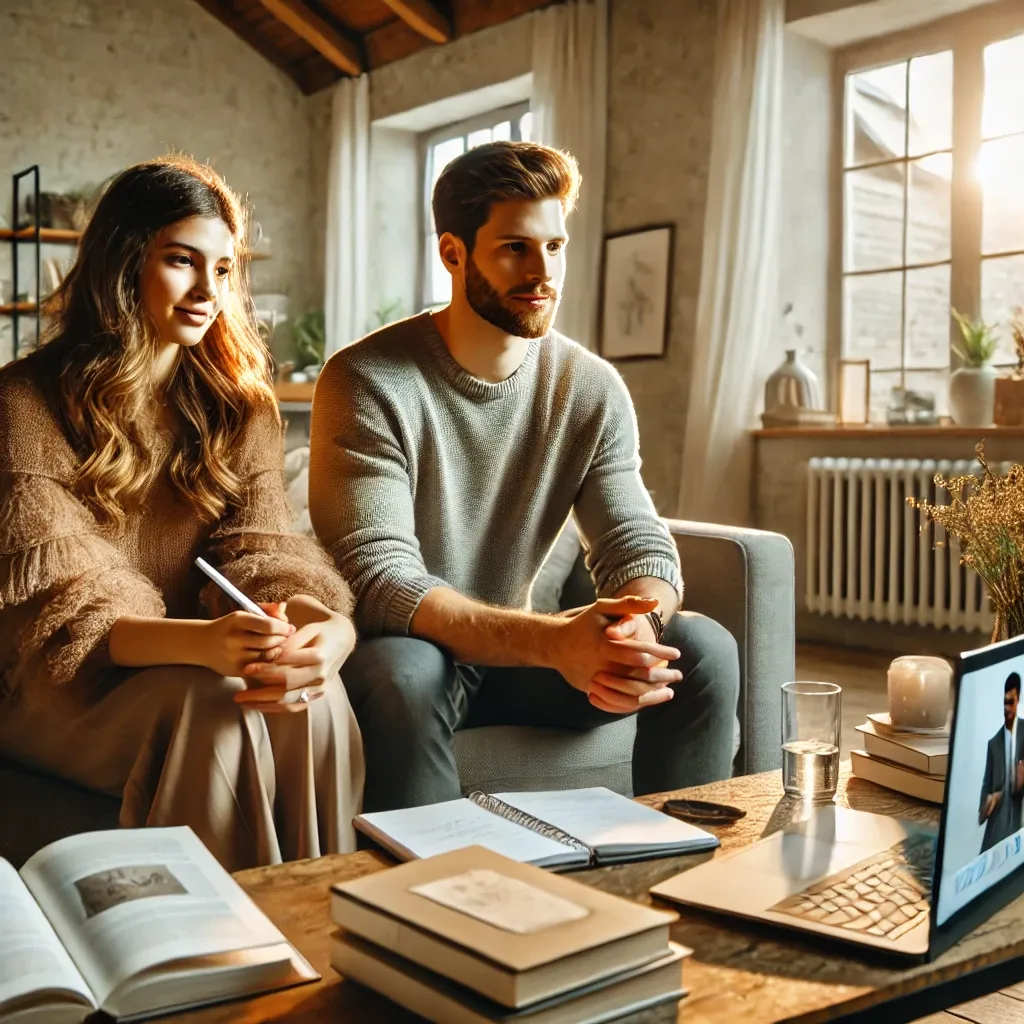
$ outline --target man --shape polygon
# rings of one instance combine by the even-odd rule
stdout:
[[[730,774],[739,671],[735,641],[722,626],[698,615],[676,615],[683,594],[676,548],[640,480],[635,417],[626,387],[612,366],[551,330],[566,266],[566,215],[574,205],[580,180],[572,157],[535,144],[505,142],[476,147],[447,166],[436,184],[433,205],[441,259],[453,278],[451,305],[392,325],[333,355],[318,380],[311,431],[310,509],[313,525],[355,593],[357,627],[364,639],[346,665],[345,685],[362,731],[367,765],[365,809],[378,810],[456,799],[461,793],[451,744],[454,731],[469,725],[524,724],[590,729],[639,711],[633,759],[633,791],[643,793],[710,781]],[[531,582],[571,512],[579,524],[600,599],[568,616],[528,611]]]
[[[979,824],[986,823],[981,851],[984,852],[1020,829],[1024,791],[1024,730],[1019,730],[1017,713],[1021,689],[1020,675],[1013,671],[1004,683],[1003,724],[998,731],[988,742],[986,762],[979,813]]]

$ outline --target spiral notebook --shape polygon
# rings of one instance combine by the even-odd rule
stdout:
[[[560,791],[488,794],[475,792],[461,799],[407,809],[366,813],[355,818],[354,826],[403,861],[433,856],[477,844],[517,861],[547,868],[571,868],[669,856],[712,849],[719,844],[715,835],[601,787]]]

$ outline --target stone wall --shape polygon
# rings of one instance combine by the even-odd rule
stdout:
[[[532,59],[532,17],[528,15],[461,37],[446,45],[427,47],[404,59],[374,70],[370,75],[370,120],[378,120],[460,94],[516,78],[531,71]]]
[[[0,112],[0,166],[4,174],[0,214],[5,224],[11,215],[7,175],[37,162],[44,190],[72,189],[99,182],[129,164],[177,149],[212,163],[235,189],[246,194],[271,245],[272,259],[254,264],[254,290],[287,293],[300,311],[323,291],[314,274],[315,249],[310,243],[310,119],[307,102],[294,83],[191,0],[5,0],[0,6],[0,65],[3,69],[3,103]]]
[[[607,234],[662,223],[676,224],[668,342],[665,358],[618,363],[637,409],[644,479],[660,512],[671,515],[676,511],[700,275],[710,142],[716,27],[715,0],[611,0],[608,147],[605,220]]]

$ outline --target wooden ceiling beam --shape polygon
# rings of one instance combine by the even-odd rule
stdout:
[[[339,80],[340,72],[335,66],[326,60],[317,52],[297,63],[296,70],[296,75],[300,88],[305,95],[312,95],[333,84]]]
[[[362,58],[358,47],[340,34],[326,21],[299,0],[259,0],[263,5],[280,21],[311,45],[338,69],[354,78],[364,71]]]
[[[375,30],[364,36],[364,46],[367,62],[371,70],[404,58],[431,45],[420,35],[409,27],[404,21],[396,18],[380,28]]]
[[[385,4],[406,24],[424,38],[435,44],[444,44],[452,40],[452,29],[447,20],[430,0],[384,0]]]
[[[263,57],[286,74],[301,87],[295,67],[263,37],[245,21],[232,15],[221,0],[196,0],[197,4],[224,25]]]
[[[561,2],[561,0],[451,0],[453,26],[457,35],[462,36],[509,20],[529,12]]]

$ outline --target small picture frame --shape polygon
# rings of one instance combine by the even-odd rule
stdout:
[[[870,414],[870,360],[841,360],[839,364],[838,411],[838,419],[841,424],[865,424],[869,422]]]
[[[604,240],[599,354],[609,360],[664,357],[667,343],[674,243],[674,223],[647,227],[607,236]]]

